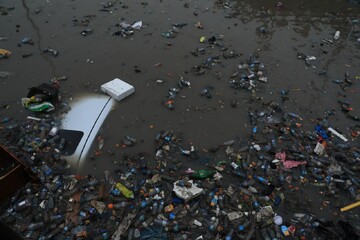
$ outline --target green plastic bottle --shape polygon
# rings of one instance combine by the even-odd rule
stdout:
[[[196,179],[204,179],[212,177],[216,172],[217,171],[209,170],[199,170],[197,171],[191,175],[190,176],[191,178]]]

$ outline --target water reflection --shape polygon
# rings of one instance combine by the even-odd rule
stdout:
[[[357,19],[355,17],[360,15],[360,8],[346,1],[340,0],[331,1],[330,5],[328,1],[287,1],[286,3],[261,1],[262,0],[249,1],[233,1],[217,0],[214,4],[215,8],[223,9],[225,18],[236,18],[243,24],[248,24],[255,21],[256,22],[262,21],[262,24],[269,28],[266,36],[264,40],[270,40],[271,36],[274,32],[272,29],[276,27],[287,27],[303,37],[309,37],[311,31],[323,31],[323,25],[330,25],[336,28],[347,25],[346,20],[349,18]],[[258,36],[264,38],[264,34]]]

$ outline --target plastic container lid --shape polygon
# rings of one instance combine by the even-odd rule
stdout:
[[[283,222],[283,220],[281,216],[277,215],[274,217],[274,223],[278,225],[281,225]]]

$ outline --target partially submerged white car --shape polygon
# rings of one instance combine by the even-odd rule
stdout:
[[[71,150],[63,155],[72,166],[80,167],[83,163],[87,156],[91,146],[100,128],[116,102],[121,100],[130,95],[135,91],[133,86],[117,78],[102,85],[101,90],[109,95],[95,94],[91,94],[77,98],[70,104],[71,108],[63,118],[62,123],[62,137],[66,138],[68,144],[72,146],[66,148]]]

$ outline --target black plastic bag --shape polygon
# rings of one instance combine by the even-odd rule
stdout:
[[[58,93],[59,93],[58,89],[46,83],[44,83],[40,85],[39,86],[30,88],[29,92],[27,96],[29,98],[30,98],[34,96],[41,96],[41,99],[44,101],[50,101],[50,102],[58,99]]]

